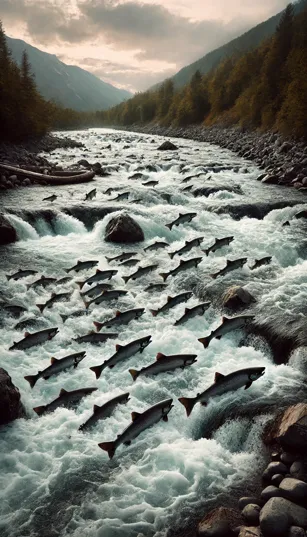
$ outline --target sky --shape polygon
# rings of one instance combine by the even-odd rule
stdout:
[[[198,59],[212,50],[280,11],[288,4],[290,0],[0,0],[0,17],[8,36],[25,40],[28,43],[47,52],[57,55],[63,62],[79,66],[91,72],[102,79],[116,86],[133,91],[142,91],[174,74],[184,66]]]

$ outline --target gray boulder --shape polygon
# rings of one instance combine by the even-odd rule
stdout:
[[[238,506],[241,511],[248,505],[251,504],[255,504],[261,506],[263,505],[263,502],[257,498],[255,497],[243,497],[239,499]],[[282,477],[284,477],[283,475]]]
[[[17,234],[15,229],[1,214],[0,216],[0,245],[3,245],[15,242],[17,239]]]
[[[169,141],[165,141],[161,146],[159,146],[158,150],[178,150],[178,147],[176,145]]]
[[[288,537],[306,537],[306,533],[304,529],[300,527],[296,526],[291,526],[288,535]]]
[[[131,217],[126,213],[111,218],[106,227],[105,234],[105,240],[109,242],[122,243],[132,243],[144,241],[144,234],[142,229],[138,223]]]
[[[276,474],[285,474],[288,472],[288,468],[286,467],[284,463],[277,461],[272,461],[267,467],[263,474],[263,479],[266,480],[271,480],[272,476]]]
[[[235,310],[245,307],[249,306],[251,303],[256,302],[255,298],[243,287],[239,286],[232,286],[224,293],[223,298],[223,306],[228,309]]]
[[[0,368],[0,406],[1,410],[0,415],[0,425],[6,424],[18,418],[25,416],[24,410],[20,400],[20,393],[18,389],[13,385],[11,378],[8,373],[4,369]]]
[[[261,509],[259,505],[255,504],[247,504],[242,511],[242,515],[247,524],[251,525],[252,526],[256,526],[259,524],[260,512]]]
[[[234,528],[235,528],[242,523],[242,519],[240,513],[233,509],[221,507],[211,510],[201,521],[198,526],[198,535],[202,537],[232,537]]]
[[[268,429],[265,431],[263,439],[265,444],[274,444],[277,442],[281,444],[287,450],[296,452],[299,451],[305,452],[307,448],[307,403],[299,403],[299,404],[288,407],[285,411],[280,413],[275,419]],[[273,473],[279,473],[278,471]]]
[[[272,477],[271,482],[271,484],[275,486],[275,487],[279,487],[280,484],[284,478],[284,475],[280,474],[276,474]]]
[[[279,486],[279,488],[282,492],[284,497],[294,502],[301,503],[307,503],[307,484],[303,481],[296,479],[292,477],[286,477]]]
[[[271,498],[276,497],[283,497],[283,495],[281,491],[278,487],[271,485],[269,486],[268,486],[263,490],[261,494],[261,498],[266,502]]]
[[[304,480],[302,481],[307,481],[307,463],[305,463],[301,461],[296,461],[291,465],[290,470],[290,474],[297,479]]]
[[[288,537],[288,533],[291,526],[297,526],[307,529],[307,510],[299,506],[284,498],[271,498],[262,509],[260,515],[260,527],[264,537]]]

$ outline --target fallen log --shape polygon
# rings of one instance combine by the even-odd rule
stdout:
[[[22,169],[17,167],[4,164],[0,164],[0,168],[13,173],[18,176],[24,176],[28,178],[32,179],[39,183],[54,185],[73,184],[81,183],[90,181],[94,178],[95,174],[92,170],[83,172],[73,171],[68,175],[65,174],[67,173],[59,172],[63,175],[47,175]]]

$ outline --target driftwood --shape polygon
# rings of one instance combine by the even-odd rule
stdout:
[[[91,181],[94,177],[96,173],[91,170],[82,172],[74,170],[75,171],[61,171],[55,172],[55,175],[48,175],[27,170],[13,166],[8,165],[0,163],[0,168],[13,173],[18,176],[24,176],[28,178],[32,179],[39,183],[55,185],[72,184],[87,182]]]

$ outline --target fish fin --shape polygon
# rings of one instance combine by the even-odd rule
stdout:
[[[108,262],[112,261],[112,258],[105,256],[105,258]]]
[[[250,381],[246,384],[245,389],[245,390],[249,389],[251,386],[253,382],[254,381]]]
[[[134,410],[131,414],[132,421],[136,421],[140,416],[141,414],[135,411]]]
[[[112,459],[115,453],[116,448],[115,443],[114,441],[110,442],[106,442],[100,443],[97,445],[103,450],[107,452],[110,459]]]
[[[218,275],[219,274],[211,274],[210,277],[214,279],[216,279]]]
[[[60,390],[59,396],[62,396],[70,392],[68,392],[68,391],[63,388]]]
[[[139,374],[139,371],[138,371],[134,369],[129,369],[129,373],[130,373],[133,379],[134,382],[137,378]]]
[[[122,314],[121,313],[118,309],[115,314],[116,317],[118,317]]]
[[[199,338],[198,341],[203,344],[204,348],[207,348],[209,346],[210,340],[208,337],[203,337],[205,338]]]
[[[96,329],[98,333],[101,329],[103,325],[103,323],[98,322],[94,321],[93,323],[96,328]]]
[[[185,398],[183,397],[178,399],[180,403],[186,408],[187,418],[191,413],[195,404],[195,398]]]
[[[30,336],[31,335],[30,332],[26,331],[24,334],[24,336],[25,338]]]
[[[227,260],[226,264],[227,262],[227,266],[232,263],[231,262],[230,260]]]
[[[85,308],[88,309],[90,305],[90,302],[85,301],[87,300],[82,300],[84,301]]]
[[[159,276],[160,274],[161,278],[162,276],[164,283],[169,275],[168,273],[160,273]]]
[[[51,298],[54,298],[56,295],[56,293],[54,292],[51,293]]]
[[[224,377],[225,375],[222,374],[218,372],[215,373],[215,377],[214,379],[215,383],[217,383],[221,381]]]
[[[96,274],[102,272],[100,269],[96,269]]]
[[[172,260],[175,255],[175,252],[172,252],[167,255],[169,255]]]
[[[154,310],[150,309],[150,311],[154,317],[158,315],[158,310]]]
[[[186,307],[185,310],[185,314],[187,314],[190,310],[191,309]]]
[[[114,368],[114,364],[112,364],[108,366],[110,369]]]
[[[123,346],[119,344],[117,344],[115,345],[116,351],[119,351]]]
[[[31,387],[32,389],[36,383],[38,379],[38,376],[36,375],[31,375],[29,376],[25,376],[24,379],[28,381]]]
[[[43,377],[45,381],[46,380],[47,380],[51,377],[49,376],[45,376]]]
[[[170,302],[173,298],[174,297],[168,296],[167,298],[167,302]]]
[[[204,401],[205,402],[201,402],[202,407],[203,406],[207,406],[208,403]]]
[[[124,442],[124,445],[129,446],[130,446],[131,442],[131,440],[126,440],[128,441]]]
[[[51,364],[53,364],[57,362],[59,360],[57,358],[53,357],[51,357]]]
[[[100,365],[101,366],[96,366],[90,367],[90,371],[91,370],[95,373],[96,377],[96,379],[99,379],[102,371],[102,366]]]
[[[126,284],[129,280],[131,278],[128,276],[126,276],[122,278]]]
[[[220,340],[222,337],[222,335],[219,335],[215,337],[217,338],[215,339]]]
[[[42,415],[46,407],[44,405],[42,406],[34,407],[33,409],[39,416]]]
[[[93,412],[95,413],[99,412],[99,411],[101,407],[95,404],[94,404],[93,408]]]
[[[173,223],[172,225],[171,223],[169,224],[164,225],[171,230],[172,230]]]
[[[222,323],[224,323],[230,320],[228,317],[224,316],[222,316]]]
[[[158,361],[162,359],[166,357],[165,356],[163,353],[159,352],[158,354],[157,352],[156,359]]]
[[[179,265],[182,265],[184,262],[183,258],[182,260],[181,258],[180,261]]]
[[[83,287],[85,282],[76,282],[76,283],[79,287],[81,290]]]
[[[40,311],[42,313],[45,307],[45,304],[36,304],[37,307]]]
[[[168,422],[168,415],[167,414],[163,416],[162,419],[164,422]]]

